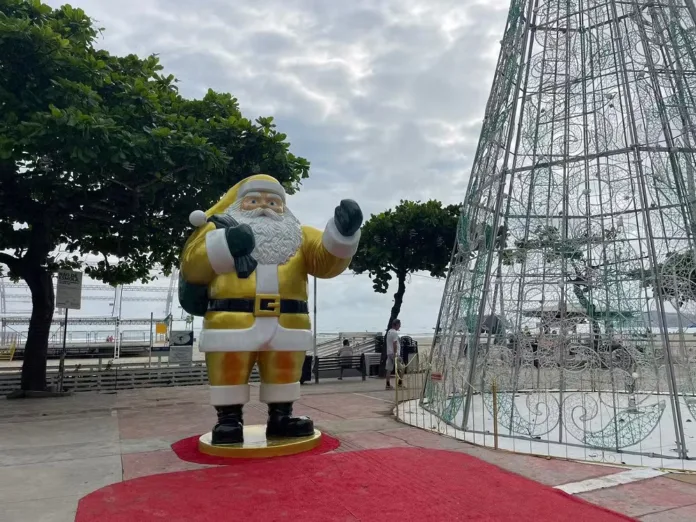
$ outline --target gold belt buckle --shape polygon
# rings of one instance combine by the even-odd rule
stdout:
[[[258,294],[255,298],[254,315],[257,317],[280,317],[280,295],[264,294]]]

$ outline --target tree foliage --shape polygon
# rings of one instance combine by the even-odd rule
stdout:
[[[391,279],[396,276],[398,286],[390,316],[389,323],[398,316],[403,300],[407,275],[419,271],[428,271],[433,278],[445,276],[456,234],[459,207],[455,205],[444,206],[438,201],[432,200],[424,203],[408,201],[402,201],[393,209],[372,216],[363,226],[359,249],[352,261],[351,268],[356,274],[368,273],[373,282],[374,290],[379,293],[387,293]]]
[[[188,231],[188,214],[195,209],[206,209],[232,185],[250,174],[262,172],[275,176],[291,194],[308,175],[309,162],[290,153],[285,135],[277,131],[270,116],[251,121],[241,114],[237,100],[229,94],[208,91],[201,100],[189,100],[179,94],[174,76],[164,74],[157,57],[114,56],[93,46],[100,31],[83,11],[66,5],[56,10],[38,1],[6,0],[0,4],[0,249],[0,262],[8,266],[11,277],[25,279],[32,292],[33,309],[22,382],[23,390],[44,388],[46,348],[53,307],[52,272],[61,267],[85,270],[86,275],[113,285],[150,280],[150,270],[157,266],[167,273],[175,264]],[[81,260],[85,254],[99,255],[99,265],[83,267]],[[61,244],[71,255],[60,259],[54,254]]]

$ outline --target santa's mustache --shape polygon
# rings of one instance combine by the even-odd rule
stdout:
[[[283,221],[283,216],[277,212],[271,209],[257,208],[258,209],[240,211],[240,214],[245,217],[252,218],[263,217],[267,217],[272,219],[276,221]]]

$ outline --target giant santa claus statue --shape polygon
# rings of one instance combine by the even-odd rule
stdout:
[[[313,345],[308,306],[308,275],[320,278],[334,278],[346,269],[357,249],[363,217],[358,204],[351,200],[342,200],[323,231],[301,224],[287,206],[285,190],[278,181],[267,175],[254,175],[243,180],[229,190],[219,202],[206,212],[194,211],[189,219],[196,228],[184,246],[181,257],[179,297],[182,306],[188,313],[205,316],[198,347],[205,355],[210,387],[211,404],[216,408],[218,420],[212,431],[212,444],[217,445],[243,443],[243,406],[250,398],[249,378],[254,364],[258,364],[261,381],[260,400],[268,405],[267,437],[303,437],[315,434],[312,419],[293,415],[292,405],[300,396],[300,379],[306,351]]]

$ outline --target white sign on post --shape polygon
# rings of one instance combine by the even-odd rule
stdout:
[[[191,364],[192,360],[194,337],[194,331],[172,331],[170,334],[170,342],[169,363],[187,364]]]
[[[81,309],[82,272],[66,270],[59,270],[56,295],[56,308],[75,309]]]
[[[59,270],[56,293],[56,307],[65,309],[65,317],[63,325],[63,347],[60,360],[59,369],[59,379],[58,388],[59,392],[63,392],[64,372],[64,362],[66,355],[66,347],[68,324],[68,309],[81,309],[82,272],[67,270]]]

